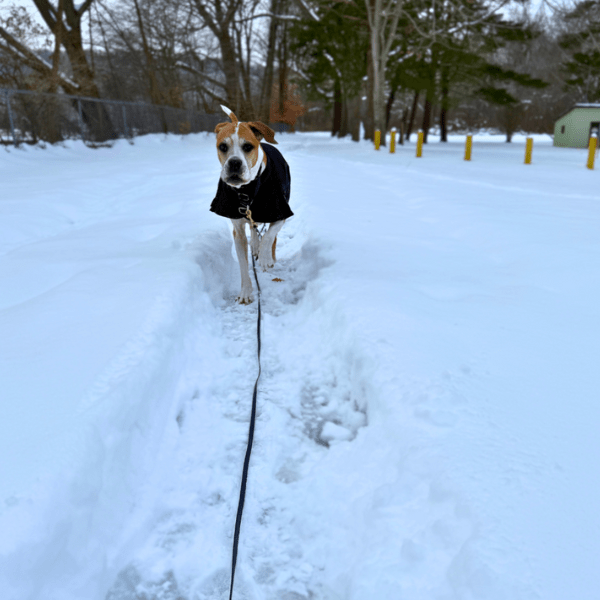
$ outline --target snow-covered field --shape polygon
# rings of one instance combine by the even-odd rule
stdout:
[[[263,376],[259,390],[259,413],[236,579],[236,600],[597,600],[600,583],[600,172],[585,170],[585,151],[553,148],[549,138],[536,138],[532,166],[523,165],[523,139],[505,145],[500,136],[475,138],[472,163],[463,162],[462,138],[426,145],[423,159],[414,159],[414,144],[401,147],[395,155],[321,134],[279,135],[281,149],[291,166],[293,218],[282,229],[274,271],[260,274],[263,291]],[[0,598],[4,600],[219,600],[226,599],[233,529],[254,378],[256,305],[238,307],[239,271],[233,252],[229,222],[207,211],[220,173],[211,135],[182,138],[152,136],[94,151],[74,142],[61,147],[0,150]]]

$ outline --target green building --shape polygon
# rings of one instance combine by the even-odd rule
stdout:
[[[589,145],[589,140],[592,132],[598,133],[600,126],[600,104],[577,104],[555,122],[554,136],[554,146],[580,148],[587,148]]]

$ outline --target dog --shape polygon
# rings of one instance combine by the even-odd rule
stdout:
[[[246,224],[250,224],[251,240],[251,252],[264,272],[273,267],[276,261],[275,252],[278,234],[286,219],[294,215],[289,206],[291,183],[289,166],[279,151],[269,144],[277,144],[274,138],[275,132],[262,122],[239,122],[234,112],[224,106],[220,106],[232,121],[218,124],[215,129],[217,154],[222,167],[216,196],[211,204],[210,210],[218,215],[231,219],[236,252],[241,272],[241,292],[237,299],[240,304],[250,304],[253,300],[253,288],[248,269],[248,243],[246,235]],[[260,241],[253,224],[270,223],[269,228]],[[260,143],[264,139],[268,144]],[[251,215],[251,221],[246,217]]]

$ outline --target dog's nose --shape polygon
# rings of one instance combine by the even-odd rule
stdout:
[[[230,174],[231,173],[239,173],[242,167],[242,160],[236,157],[231,157],[228,164]]]

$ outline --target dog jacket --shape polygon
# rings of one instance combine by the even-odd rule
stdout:
[[[271,223],[289,218],[294,215],[289,206],[289,202],[291,187],[291,180],[289,167],[282,155],[274,146],[261,143],[261,147],[267,156],[267,165],[265,170],[256,178],[248,184],[235,188],[228,185],[220,179],[216,195],[211,204],[210,210],[218,215],[232,219],[244,218],[238,209],[248,203],[243,201],[248,197],[253,221],[260,223]],[[240,194],[245,195],[240,198]]]

